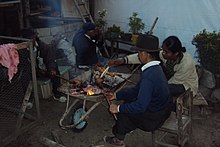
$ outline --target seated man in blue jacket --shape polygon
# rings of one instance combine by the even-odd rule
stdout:
[[[96,49],[96,47],[102,46],[102,42],[100,41],[98,41],[98,29],[95,24],[94,24],[90,22],[86,22],[88,23],[84,23],[82,27],[75,35],[73,39],[72,46],[76,47],[75,48],[76,54],[76,65],[80,68],[92,66],[98,63],[98,55]]]
[[[141,68],[142,72],[139,83],[133,87],[126,88],[116,93],[109,92],[105,93],[106,98],[110,100],[122,100],[125,102],[121,105],[111,104],[109,110],[112,113],[117,115],[117,119],[115,124],[112,130],[114,136],[105,136],[104,141],[110,144],[117,146],[125,146],[124,139],[126,134],[138,128],[144,131],[153,131],[160,127],[170,115],[172,106],[172,99],[171,99],[167,80],[160,65],[159,56],[159,40],[156,36],[143,34],[138,37],[136,45],[134,48],[138,52],[138,56],[143,65]]]

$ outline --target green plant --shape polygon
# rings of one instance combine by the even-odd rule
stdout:
[[[103,11],[98,11],[98,18],[95,22],[96,25],[101,28],[104,29],[104,28],[107,23],[105,19],[104,20],[105,15],[106,17],[107,11],[106,9],[101,10]]]
[[[107,28],[107,32],[121,32],[120,26],[116,26],[114,23],[113,26]]]
[[[133,12],[132,14],[133,15],[129,17],[129,23],[128,24],[130,28],[129,31],[133,33],[134,34],[138,34],[142,32],[140,31],[143,31],[145,27],[145,24],[143,23],[141,17],[140,19],[137,12]]]
[[[105,34],[106,38],[115,39],[113,38],[118,38],[121,32],[120,26],[116,26],[114,23],[113,26],[108,27],[106,33]]]
[[[197,54],[198,62],[206,69],[210,71],[215,74],[219,74],[220,72],[220,32],[212,31],[214,32],[207,32],[204,28],[204,30],[197,34],[193,37],[192,44],[196,46],[197,50],[196,49]]]

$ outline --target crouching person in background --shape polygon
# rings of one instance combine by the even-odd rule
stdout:
[[[54,95],[54,99],[59,100],[61,97],[61,99],[65,99],[65,98],[62,93],[57,90],[61,85],[60,83],[60,79],[56,76],[58,75],[58,76],[60,75],[58,69],[57,63],[55,61],[55,51],[52,47],[52,46],[46,44],[39,39],[36,32],[32,29],[31,28],[27,28],[22,30],[22,37],[24,38],[33,39],[34,52],[36,56],[36,71],[37,77],[43,77],[50,78],[52,83],[52,91]]]

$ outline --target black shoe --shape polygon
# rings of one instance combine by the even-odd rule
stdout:
[[[119,139],[115,137],[106,136],[103,138],[106,143],[116,146],[121,147],[125,147],[125,144],[123,140],[119,140]]]

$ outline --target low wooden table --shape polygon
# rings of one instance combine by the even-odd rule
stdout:
[[[130,41],[125,41],[121,39],[105,39],[108,40],[110,42],[111,46],[111,54],[112,56],[114,52],[115,53],[117,54],[119,49],[127,52],[134,53],[136,52],[129,49],[131,48],[125,49],[119,48],[119,44],[129,45],[130,46],[134,46],[134,44]],[[116,51],[114,48],[115,44],[116,46]]]

